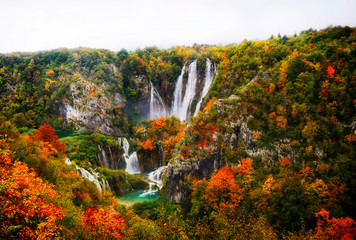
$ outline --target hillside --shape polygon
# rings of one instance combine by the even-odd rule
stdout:
[[[353,239],[356,233],[355,217],[356,163],[356,29],[348,27],[331,27],[318,31],[311,29],[294,36],[273,37],[264,41],[246,41],[226,46],[195,45],[191,47],[179,46],[164,50],[152,47],[130,52],[123,50],[117,52],[101,49],[60,49],[35,53],[0,54],[0,175],[0,238],[9,239],[45,238],[78,239],[338,239]],[[159,195],[157,200],[135,204],[130,209],[120,204],[115,197],[134,191]]]

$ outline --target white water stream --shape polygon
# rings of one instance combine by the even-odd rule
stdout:
[[[94,183],[97,187],[100,192],[106,191],[107,190],[111,191],[110,187],[106,179],[102,178],[100,183],[99,178],[99,173],[92,169],[89,169],[93,172],[91,173],[87,170],[76,165],[75,166],[78,174],[79,174],[84,178],[85,178]],[[71,165],[71,160],[68,158],[66,158],[65,162],[67,165]]]
[[[151,89],[150,108],[150,116],[149,116],[151,120],[161,118],[159,117],[165,116],[167,115],[167,111],[163,100],[162,98],[152,83],[150,81]]]
[[[125,171],[131,174],[135,174],[140,173],[139,164],[137,154],[138,153],[134,152],[130,155],[129,154],[129,145],[130,147],[128,140],[125,138],[118,138],[118,141],[124,150],[124,158],[126,163],[126,167]]]
[[[212,64],[211,62],[207,57],[206,62],[205,77],[203,90],[202,91],[201,96],[198,103],[197,103],[194,115],[195,116],[197,115],[200,109],[202,101],[207,94],[214,77],[214,69],[212,69]]]
[[[154,171],[150,172],[148,175],[149,185],[149,189],[144,191],[143,193],[138,196],[141,197],[146,197],[144,196],[155,194],[158,190],[162,189],[163,185],[162,181],[163,181],[162,177],[163,177],[164,172],[167,168],[167,166],[162,166],[160,167]]]
[[[177,101],[176,105],[178,106],[175,113],[174,113],[181,121],[185,121],[189,120],[190,116],[191,108],[191,104],[196,94],[197,72],[197,60],[195,60],[189,65],[188,76],[187,84],[186,85],[184,97],[182,99],[183,84],[177,83],[174,96],[174,102]]]

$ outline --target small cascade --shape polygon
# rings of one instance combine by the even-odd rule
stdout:
[[[205,77],[204,82],[204,86],[202,91],[201,96],[195,110],[194,116],[196,116],[200,109],[202,101],[207,94],[214,77],[215,67],[212,68],[212,64],[209,58],[207,58],[206,61]]]
[[[99,173],[91,169],[92,174],[87,170],[76,165],[75,166],[78,174],[80,174],[83,178],[87,178],[87,179],[95,184],[100,192],[102,192],[107,190],[111,191],[110,187],[106,179],[102,178],[100,183],[99,178]],[[71,165],[71,162],[69,158],[66,158],[65,162],[67,165]]]
[[[152,172],[148,174],[149,184],[149,189],[144,191],[139,197],[144,197],[148,195],[151,195],[155,193],[163,187],[163,178],[162,178],[164,173],[167,168],[167,166],[161,166],[161,167]]]
[[[150,110],[149,115],[149,116],[151,120],[161,118],[159,117],[165,116],[167,115],[167,111],[163,100],[162,98],[156,89],[153,85],[151,81],[150,83],[151,87]]]
[[[112,152],[111,147],[108,147],[110,156],[110,160],[112,167],[111,165],[112,168],[110,169],[117,169],[117,165],[116,167],[114,160],[113,162],[113,156]]]
[[[107,157],[105,152],[103,148],[99,145],[98,146],[98,147],[101,153],[101,157],[99,152],[98,157],[101,162],[102,162],[104,167],[106,168],[110,168],[109,165]]]
[[[125,138],[120,138],[119,137],[118,142],[122,147],[124,150],[124,158],[126,163],[126,167],[125,171],[131,174],[135,174],[140,173],[139,164],[137,154],[138,153],[134,152],[130,155],[129,154],[129,143],[127,139]]]
[[[125,171],[131,174],[135,174],[140,173],[138,160],[137,153],[135,152],[133,152],[129,157],[127,161],[126,162],[127,165]]]

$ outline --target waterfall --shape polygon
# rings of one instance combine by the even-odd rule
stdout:
[[[209,90],[209,89],[214,77],[214,69],[212,69],[212,66],[211,62],[208,57],[206,60],[205,78],[204,81],[204,86],[202,91],[201,96],[195,110],[194,117],[199,112],[201,105],[202,101],[207,94]]]
[[[127,165],[125,171],[131,174],[133,174],[140,173],[138,160],[137,153],[135,152],[133,152],[129,157],[127,161],[126,162]]]
[[[151,81],[150,83],[151,87],[150,110],[149,116],[151,120],[160,118],[160,117],[168,115],[167,114],[166,108],[162,98],[156,89],[153,85]]]
[[[110,156],[110,160],[112,167],[111,169],[117,169],[117,168],[113,160],[113,156],[112,151],[110,146],[108,147]]]
[[[163,166],[148,174],[149,184],[149,190],[145,190],[141,195],[140,193],[140,197],[144,197],[148,195],[150,195],[158,191],[158,189],[162,189],[163,185],[163,179],[162,179],[164,171],[167,169],[167,166]]]
[[[186,68],[184,63],[180,76],[178,77],[174,92],[173,105],[172,110],[172,114],[179,118],[180,118],[180,110],[182,106],[183,82],[183,78]]]
[[[98,155],[99,161],[101,161],[102,162],[104,167],[106,168],[110,168],[109,165],[107,157],[105,152],[103,148],[99,145],[98,146],[98,147],[101,152],[102,157],[101,158],[99,153]]]
[[[125,138],[119,138],[118,141],[124,150],[124,158],[126,163],[126,167],[125,171],[131,174],[135,174],[140,173],[138,159],[137,154],[138,153],[134,152],[130,155],[129,154],[129,143],[127,139]]]
[[[178,79],[176,85],[175,91],[174,91],[173,114],[177,117],[182,121],[184,121],[189,120],[190,116],[191,106],[191,104],[196,94],[197,72],[197,60],[195,60],[189,65],[187,86],[186,85],[184,97],[182,99],[183,84],[184,66],[181,75]]]
[[[87,178],[87,179],[95,184],[100,192],[107,190],[111,191],[110,187],[106,179],[102,178],[100,183],[99,178],[99,173],[92,169],[90,169],[92,173],[91,173],[87,170],[76,165],[75,166],[78,174],[80,174],[83,178]],[[71,165],[71,162],[69,158],[66,158],[65,162],[67,165]]]

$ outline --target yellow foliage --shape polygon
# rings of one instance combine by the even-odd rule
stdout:
[[[262,191],[267,194],[270,194],[274,187],[274,183],[275,181],[272,174],[270,174],[265,182],[262,187]]]
[[[329,196],[328,187],[324,182],[322,179],[317,179],[311,184],[310,184],[307,190],[309,193],[312,192],[316,192],[316,193],[320,198],[324,198],[328,196]]]

